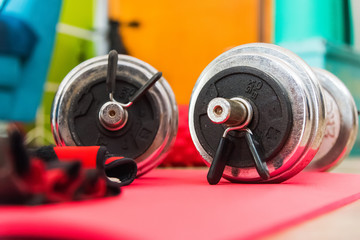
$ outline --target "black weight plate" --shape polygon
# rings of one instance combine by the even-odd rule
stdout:
[[[201,145],[210,156],[214,158],[217,147],[226,127],[221,124],[213,124],[207,115],[207,107],[210,101],[216,97],[221,97],[229,99],[236,97],[240,97],[245,99],[252,105],[254,112],[253,118],[248,128],[252,130],[255,139],[261,147],[260,149],[263,161],[267,161],[277,154],[285,144],[291,130],[292,122],[292,111],[287,94],[284,88],[268,75],[257,69],[249,67],[233,67],[220,72],[213,77],[204,85],[197,98],[194,111],[194,121],[195,131]],[[234,148],[228,160],[227,165],[240,168],[255,167],[254,162],[242,132],[235,131],[231,131],[228,137],[234,144]],[[281,158],[278,163],[274,163],[276,169],[282,165]]]
[[[128,119],[126,125],[121,129],[117,131],[109,131],[102,126],[99,120],[99,111],[103,104],[109,101],[109,95],[106,90],[106,77],[96,80],[81,90],[70,104],[69,127],[73,139],[76,145],[85,146],[101,145],[106,147],[110,153],[125,156],[131,158],[136,158],[143,154],[152,144],[158,131],[160,120],[160,112],[151,94],[147,93],[140,99],[127,109],[128,113]],[[147,81],[148,79],[145,75],[133,69],[123,66],[121,73],[118,73],[116,81],[116,88],[114,94],[114,99],[119,102],[123,103],[127,103],[129,99],[141,86],[140,82],[133,79]]]

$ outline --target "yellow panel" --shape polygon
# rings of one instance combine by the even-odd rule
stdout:
[[[121,34],[129,54],[149,63],[159,70],[169,82],[174,91],[179,104],[188,104],[193,86],[203,69],[217,56],[229,48],[242,44],[257,41],[258,37],[258,15],[258,0],[184,0],[180,1],[166,0],[110,0],[109,9],[109,16],[121,22]],[[130,27],[126,24],[132,21],[136,21],[140,23],[139,27]],[[264,21],[267,29],[270,25],[270,21]],[[270,12],[271,6],[266,5],[266,12]],[[264,39],[270,39],[266,35]],[[267,19],[269,14],[265,14]],[[266,31],[265,35],[270,34]]]

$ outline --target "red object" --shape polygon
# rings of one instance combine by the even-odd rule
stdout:
[[[44,163],[40,160],[36,158],[35,158],[30,161],[30,166],[29,171],[23,178],[19,178],[19,182],[20,182],[25,185],[27,189],[26,192],[35,194],[39,194],[45,190],[44,182],[46,182],[45,171],[46,173],[46,167]]]
[[[67,147],[62,146],[58,147],[52,147],[59,161],[72,161],[77,160],[81,162],[84,168],[95,168],[97,167],[104,168],[103,165],[109,164],[109,163],[123,159],[125,157],[119,156],[106,156],[106,150],[104,146],[100,152],[100,146],[65,146]]]
[[[44,186],[45,184],[45,193],[47,198],[49,202],[59,202],[68,201],[72,200],[75,193],[79,186],[83,180],[83,176],[70,179],[67,175],[62,169],[58,168],[48,170],[44,173],[45,177]]]
[[[66,147],[55,147],[53,148],[57,156],[60,160],[61,161],[68,161],[79,160],[84,168],[96,168],[97,159],[98,159],[99,150],[100,146],[91,146],[81,147],[77,146],[71,147],[73,146],[68,146]],[[105,159],[101,160],[105,162]],[[105,156],[101,156],[99,157],[103,157]]]
[[[207,169],[191,170],[157,169],[138,179],[129,187],[125,187],[122,196],[78,202],[32,207],[0,207],[0,238],[7,236],[24,236],[54,238],[65,237],[69,239],[244,239],[251,239],[267,235],[274,232],[333,210],[360,198],[360,175],[327,173],[317,173],[303,172],[291,179],[281,184],[234,184],[223,180],[216,186],[209,185],[206,180]]]
[[[188,105],[179,105],[178,108],[179,113],[178,130],[176,139],[172,148],[170,149],[168,154],[161,165],[162,166],[180,166],[184,167],[199,166],[205,166],[205,163],[193,144],[189,130],[188,121]]]

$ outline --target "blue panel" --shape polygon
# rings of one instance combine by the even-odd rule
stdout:
[[[0,89],[5,88],[7,89],[10,88],[14,89],[19,86],[21,70],[21,62],[19,58],[17,57],[12,56],[0,55]]]
[[[1,14],[14,17],[26,22],[28,26],[32,29],[37,36],[38,40],[30,56],[22,64],[19,84],[13,96],[13,102],[14,106],[12,111],[8,115],[6,120],[26,121],[30,121],[34,120],[37,108],[40,102],[42,95],[44,83],[46,79],[49,65],[51,58],[56,30],[56,25],[58,21],[61,5],[61,0],[10,0]]]
[[[31,53],[36,42],[36,35],[28,25],[23,21],[17,18],[3,14],[1,14],[0,17],[0,54],[4,54],[15,55],[24,58],[28,57]],[[0,67],[5,67],[3,66],[0,65]]]

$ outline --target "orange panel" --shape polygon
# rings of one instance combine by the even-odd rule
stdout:
[[[109,0],[110,16],[122,23],[120,31],[125,45],[131,55],[149,63],[159,70],[169,82],[174,91],[179,104],[188,104],[193,86],[203,69],[217,56],[229,48],[246,43],[258,41],[258,12],[257,8],[259,1],[255,0],[228,0],[224,1],[216,0],[204,0],[200,1],[188,0],[177,1],[165,0]],[[140,23],[139,27],[130,27],[125,24],[135,20]],[[266,12],[271,11],[267,3]],[[265,25],[270,24],[268,20]]]
[[[273,26],[273,4],[273,0],[264,0],[264,4],[265,12],[263,20],[264,18],[264,42],[272,43],[273,41],[273,35],[274,31]]]

